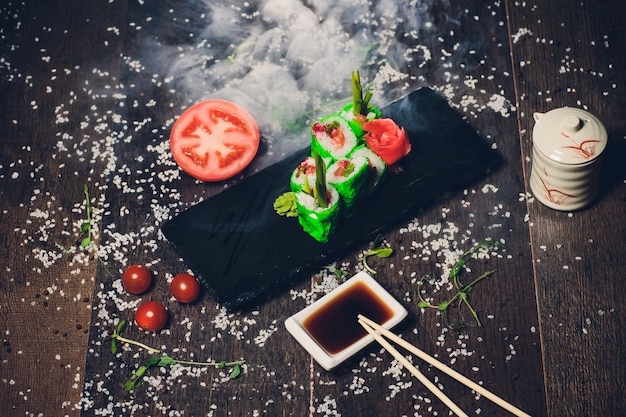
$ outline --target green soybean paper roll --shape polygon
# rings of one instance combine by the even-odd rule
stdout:
[[[346,157],[359,143],[358,138],[350,127],[347,121],[338,115],[334,114],[323,118],[318,122],[314,123],[311,129],[312,136],[311,147],[311,156],[318,152],[324,160],[329,159],[333,161]]]
[[[320,242],[327,242],[335,228],[340,215],[340,205],[339,195],[336,189],[331,186],[327,186],[327,207],[321,207],[315,197],[305,192],[301,191],[296,193],[296,200],[298,216],[298,220],[304,231]]]
[[[304,188],[304,191],[310,194],[312,193],[310,189],[311,185],[315,183],[316,169],[315,159],[312,157],[307,157],[304,161],[300,163],[296,169],[295,168],[290,178],[290,189],[294,192],[298,192]]]
[[[368,159],[368,177],[365,188],[365,193],[369,195],[373,192],[382,180],[386,171],[386,164],[378,155],[366,146],[362,145],[357,147],[349,154],[349,158],[364,157]]]
[[[353,131],[359,140],[361,140],[365,133],[362,128],[362,124],[367,121],[370,121],[381,117],[381,113],[376,107],[372,105],[368,105],[367,114],[364,115],[359,113],[355,114],[354,111],[354,104],[351,103],[345,106],[339,114],[343,118],[348,121],[349,126]]]
[[[345,209],[344,213],[346,217],[350,217],[355,213],[359,200],[367,193],[363,190],[366,186],[368,178],[368,160],[364,157],[357,157],[353,159],[342,159],[335,162],[328,168],[326,177],[329,184],[335,187],[343,201]]]
[[[372,96],[372,91],[367,91],[364,93],[360,78],[359,70],[352,73],[352,86],[353,98],[352,102],[344,107],[339,114],[343,118],[348,121],[350,127],[354,132],[360,141],[363,137],[365,132],[362,128],[362,124],[367,121],[370,121],[381,117],[381,112],[374,106],[369,103]]]

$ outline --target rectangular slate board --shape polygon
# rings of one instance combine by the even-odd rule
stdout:
[[[389,172],[379,187],[354,216],[341,222],[327,243],[319,243],[302,230],[297,219],[278,216],[273,209],[274,200],[289,189],[289,179],[293,170],[310,152],[309,148],[303,149],[287,159],[269,167],[226,190],[186,210],[163,225],[162,232],[181,255],[215,300],[229,308],[243,308],[270,290],[278,288],[331,263],[352,248],[370,241],[390,227],[415,216],[419,210],[486,175],[501,163],[501,158],[441,96],[429,88],[421,88],[381,109],[384,117],[392,118],[397,124],[405,128],[412,144],[412,152],[403,159],[397,172]]]

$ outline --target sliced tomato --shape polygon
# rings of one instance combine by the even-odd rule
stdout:
[[[174,124],[170,134],[170,149],[175,160],[183,171],[195,178],[204,181],[221,181],[235,176],[248,166],[255,156],[259,147],[260,137],[258,126],[251,114],[236,104],[222,100],[212,99],[197,103],[186,110]]]

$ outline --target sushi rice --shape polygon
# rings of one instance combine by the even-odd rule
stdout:
[[[344,204],[344,216],[351,217],[355,212],[360,199],[365,195],[365,187],[367,186],[369,163],[367,158],[362,156],[358,156],[351,159],[341,159],[329,166],[326,175],[327,183],[335,187],[343,200]]]
[[[315,184],[315,173],[316,168],[315,159],[312,157],[307,157],[304,161],[300,163],[296,169],[294,169],[290,179],[290,187],[293,192],[297,192],[301,190],[307,180],[309,188],[312,184]]]
[[[381,182],[386,171],[386,164],[381,157],[365,145],[361,145],[354,149],[348,156],[351,158],[363,157],[367,158],[369,164],[367,185],[366,186],[366,193],[371,194]]]
[[[312,125],[311,156],[316,151],[325,159],[330,158],[334,161],[345,157],[359,144],[359,140],[347,121],[338,115],[334,114],[321,119],[321,120]]]
[[[347,105],[343,108],[339,114],[341,117],[348,121],[349,125],[359,139],[362,139],[365,133],[362,128],[363,121],[371,121],[381,117],[381,112],[375,106],[369,105],[368,108],[368,113],[364,117],[362,116],[364,120],[360,120],[354,113],[353,109],[354,105],[352,103]]]
[[[324,208],[319,206],[316,198],[309,194],[302,191],[295,193],[298,216],[298,220],[304,231],[320,242],[327,242],[329,237],[334,231],[339,220],[341,209],[341,203],[339,194],[335,187],[327,185],[328,206]]]

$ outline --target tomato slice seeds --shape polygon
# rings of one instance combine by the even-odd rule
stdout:
[[[212,99],[195,104],[185,111],[175,123],[170,134],[170,148],[175,160],[183,171],[195,178],[204,181],[221,181],[235,176],[248,166],[256,154],[259,146],[260,136],[258,126],[252,115],[238,105],[222,100]]]

